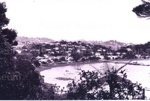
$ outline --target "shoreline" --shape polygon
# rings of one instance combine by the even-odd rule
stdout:
[[[37,68],[36,70],[39,72],[49,69],[56,67],[70,66],[79,65],[91,64],[96,63],[101,63],[97,61],[93,62],[81,62],[75,63],[71,63],[57,64],[49,64],[46,66],[42,66]]]
[[[82,62],[74,63],[76,62],[70,63],[62,63],[58,64],[60,63],[54,64],[48,64],[45,66],[41,66],[36,68],[35,70],[39,72],[49,69],[57,67],[69,66],[82,65],[88,64],[101,63],[109,63],[113,62],[117,64],[124,63],[126,63],[130,61],[131,60],[100,60],[98,61],[92,61]],[[150,59],[132,59],[132,61],[137,61],[146,60],[150,60]],[[137,66],[141,64],[135,64],[131,63],[127,65],[137,65]],[[145,66],[147,66],[146,64]]]

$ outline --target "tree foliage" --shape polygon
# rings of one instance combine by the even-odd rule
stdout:
[[[6,100],[25,99],[28,97],[33,98],[37,98],[38,96],[38,91],[42,90],[41,89],[41,81],[42,79],[39,73],[35,71],[35,68],[31,61],[25,56],[16,56],[15,52],[12,46],[13,46],[17,45],[16,36],[17,38],[17,33],[15,30],[6,28],[9,22],[9,20],[6,16],[6,14],[5,14],[7,10],[6,5],[5,3],[0,3],[0,99],[2,100]]]
[[[123,99],[121,100],[128,99],[142,99],[144,98],[143,93],[143,89],[141,85],[139,84],[133,83],[129,80],[127,78],[126,73],[122,72],[121,71],[121,75],[115,73],[115,69],[114,72],[107,71],[105,75],[102,76],[101,73],[93,71],[92,72],[88,71],[87,72],[83,71],[82,71],[80,75],[80,79],[78,82],[74,81],[68,85],[69,90],[68,91],[67,95],[67,99],[72,100],[105,100],[112,99],[110,100]],[[108,89],[106,89],[106,86],[108,86]]]
[[[134,7],[132,11],[139,17],[144,18],[149,18],[150,16],[150,2],[149,2],[142,0],[142,4],[138,5],[139,6]]]
[[[71,56],[72,58],[73,56],[74,61],[76,62],[80,61],[78,60],[81,59],[83,56],[84,55],[76,50],[74,51],[72,51]]]

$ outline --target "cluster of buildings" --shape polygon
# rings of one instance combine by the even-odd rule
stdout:
[[[39,44],[32,44],[25,46],[24,45],[21,49],[17,50],[19,54],[24,53],[31,53],[40,63],[41,64],[47,64],[47,63],[51,64],[62,63],[60,64],[67,63],[72,63],[76,61],[81,62],[88,62],[92,61],[107,60],[124,59],[133,58],[139,58],[143,57],[139,54],[135,54],[133,57],[132,55],[130,56],[131,51],[132,53],[132,49],[128,48],[124,50],[125,51],[119,50],[115,51],[100,45],[96,45],[88,43],[81,42],[81,41],[76,42],[58,41],[60,42],[55,42]]]

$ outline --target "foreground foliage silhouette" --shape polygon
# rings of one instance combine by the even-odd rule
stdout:
[[[150,2],[149,2],[142,0],[141,0],[142,2],[143,3],[139,5],[135,7],[134,7],[132,11],[139,17],[142,18],[149,18],[150,16]]]
[[[131,99],[144,99],[143,90],[142,86],[141,85],[136,83],[132,83],[131,81],[127,79],[127,77],[126,73],[123,72],[125,71],[121,71],[120,74],[116,74],[114,69],[112,72],[108,71],[103,75],[99,72],[98,71],[94,72],[96,71],[89,72],[91,71],[84,72],[86,71],[82,71],[80,75],[80,79],[78,82],[74,81],[68,85],[69,90],[67,94],[67,99],[74,100],[93,100],[98,99],[96,100],[107,99]]]
[[[17,41],[15,40],[17,36],[17,34],[15,30],[6,28],[9,22],[9,20],[6,16],[6,14],[5,14],[7,10],[6,5],[5,3],[0,3],[0,98],[1,100],[5,100],[26,99],[31,98],[29,99],[35,98],[33,99],[38,98],[38,94],[41,89],[42,85],[41,78],[42,80],[42,78],[39,73],[35,71],[35,67],[27,58],[23,58],[26,56],[23,56],[23,55],[19,57],[19,54],[18,57],[15,51],[14,52],[13,46],[17,45]]]

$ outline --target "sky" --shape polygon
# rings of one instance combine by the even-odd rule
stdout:
[[[14,29],[18,32],[18,36],[37,37],[43,37],[50,38],[56,40],[91,40],[100,41],[115,40],[128,43],[144,43],[150,40],[150,20],[138,18],[132,11],[133,8],[138,5],[141,4],[141,0],[0,0],[6,2],[7,9],[8,9],[6,14],[10,21],[8,27]]]

